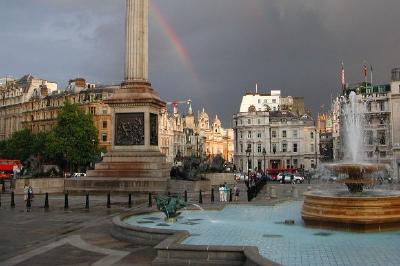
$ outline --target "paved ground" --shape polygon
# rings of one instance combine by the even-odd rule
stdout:
[[[128,211],[127,197],[112,197],[112,208],[106,208],[106,197],[91,197],[89,210],[85,210],[85,198],[81,196],[69,197],[69,210],[64,210],[64,195],[50,196],[50,211],[45,211],[43,207],[44,203],[44,195],[35,195],[31,210],[27,211],[22,196],[16,196],[16,208],[12,209],[10,205],[10,194],[2,194],[0,212],[0,265],[76,265],[150,265],[156,254],[155,250],[150,247],[136,246],[129,243],[118,241],[112,238],[109,232],[111,228],[111,221],[112,217]],[[269,184],[275,186],[278,198],[272,199],[267,196],[268,188],[261,192],[252,204],[270,204],[289,199],[293,196],[291,185]],[[308,188],[308,184],[296,185],[299,195]],[[314,188],[319,187],[326,188],[338,185],[327,184],[311,184]],[[245,190],[243,186],[241,199],[238,203],[246,203]],[[204,199],[205,207],[210,204],[208,199]],[[145,206],[134,205],[134,209]],[[216,202],[219,198],[215,193]],[[397,184],[392,187],[399,188]],[[220,205],[219,202],[212,205]]]

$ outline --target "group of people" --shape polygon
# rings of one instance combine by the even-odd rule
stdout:
[[[227,202],[228,200],[228,194],[230,191],[230,190],[226,182],[225,183],[220,185],[219,188],[220,203],[221,202]],[[237,201],[240,195],[240,191],[239,187],[235,184],[234,189],[233,187],[234,200]]]

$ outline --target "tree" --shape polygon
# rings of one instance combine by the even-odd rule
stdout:
[[[57,120],[57,124],[53,131],[49,136],[49,141],[50,145],[49,150],[51,157],[56,158],[61,166],[67,166],[70,171],[76,170],[80,167],[86,167],[96,158],[99,153],[98,142],[98,132],[93,122],[92,116],[91,114],[87,114],[76,104],[72,104],[67,101],[58,116]]]
[[[1,156],[6,158],[13,159],[17,159],[23,161],[25,161],[31,156],[34,137],[30,130],[25,129],[15,132],[9,140],[2,143],[3,148]]]

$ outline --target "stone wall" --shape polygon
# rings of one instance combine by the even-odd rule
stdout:
[[[211,186],[219,186],[220,184],[224,184],[225,182],[229,185],[235,184],[234,175],[233,173],[209,173],[204,176],[211,181]]]
[[[15,191],[13,191],[17,194],[23,194],[24,192],[24,184],[32,186],[34,194],[38,194],[51,193],[49,194],[58,193],[63,193],[64,191],[64,178],[23,178],[19,179],[16,179],[15,182]]]

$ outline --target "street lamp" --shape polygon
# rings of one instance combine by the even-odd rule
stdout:
[[[263,148],[262,152],[264,160],[264,175],[266,175],[266,150],[267,149]]]

